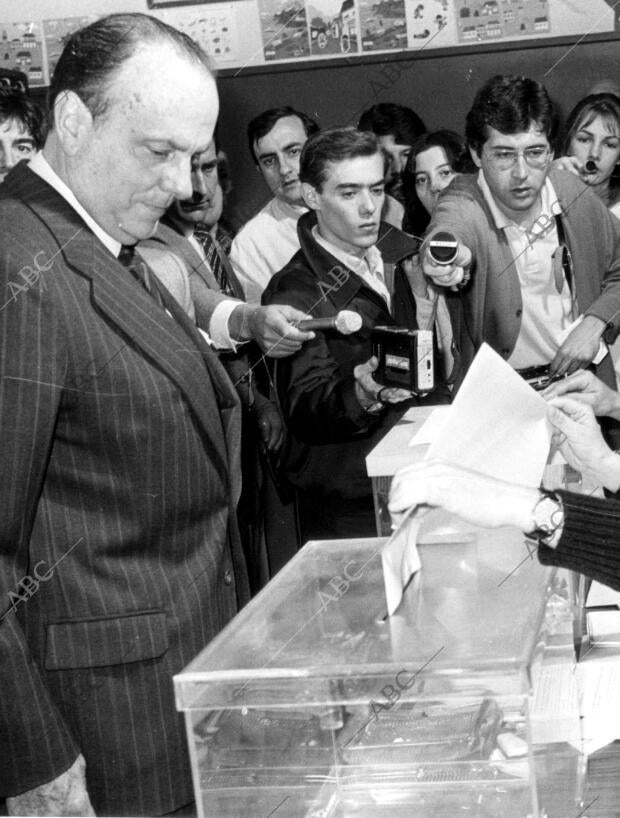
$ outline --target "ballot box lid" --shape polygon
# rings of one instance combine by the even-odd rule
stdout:
[[[385,539],[310,541],[182,672],[174,678],[177,706],[181,710],[209,707],[277,706],[288,707],[314,702],[326,704],[365,699],[391,685],[403,695],[481,695],[523,695],[531,688],[531,667],[545,639],[543,624],[554,581],[554,570],[539,564],[534,547],[517,529],[478,530],[437,511],[430,513],[420,534],[419,550],[422,568],[406,588],[402,603],[394,615],[387,618],[381,554]]]

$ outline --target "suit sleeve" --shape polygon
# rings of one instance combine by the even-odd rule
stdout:
[[[2,611],[0,628],[0,794],[13,796],[55,778],[72,764],[79,752],[61,715],[53,702],[39,668],[33,658],[22,629],[23,613],[32,595],[46,592],[32,580],[37,575],[29,553],[30,538],[54,435],[54,429],[66,367],[66,344],[62,323],[55,308],[54,287],[54,252],[47,237],[20,230],[19,235],[28,237],[27,246],[13,237],[10,225],[17,225],[15,209],[1,205],[0,218],[4,226],[0,237],[0,341],[2,352],[0,359],[0,551],[0,596]],[[51,566],[38,566],[39,574],[45,573]]]
[[[297,353],[288,358],[280,359],[277,363],[277,388],[287,425],[299,440],[309,444],[316,444],[347,441],[366,431],[377,423],[377,417],[365,412],[360,405],[355,393],[354,367],[366,359],[363,355],[352,361],[346,369],[340,366],[331,352],[329,343],[324,332],[317,331],[314,340],[305,343]],[[273,280],[263,295],[263,304],[288,304],[317,317],[321,317],[317,305],[325,302],[321,292],[315,282],[302,281],[303,274],[284,277],[288,280],[282,284]],[[295,288],[289,285],[295,279]]]
[[[617,590],[620,590],[620,557],[618,549],[618,533],[620,526],[620,502],[614,499],[600,499],[561,491],[565,515],[563,533],[555,550],[541,544],[538,550],[539,559],[544,564],[555,565],[582,573]]]
[[[585,315],[593,315],[604,321],[607,325],[604,337],[607,343],[613,343],[620,331],[620,221],[593,195],[588,202],[594,208],[597,217],[595,221],[597,241],[605,250],[605,255],[602,266],[603,275],[601,284],[602,292],[585,311]]]
[[[480,208],[472,197],[465,191],[447,188],[440,196],[434,208],[430,223],[427,229],[422,249],[426,248],[430,240],[436,233],[445,231],[454,235],[457,241],[464,244],[475,254],[476,240],[475,225],[480,223]]]

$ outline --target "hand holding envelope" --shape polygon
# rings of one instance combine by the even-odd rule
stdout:
[[[552,432],[547,416],[547,403],[497,354],[486,344],[482,344],[457,395],[441,425],[441,435],[434,440],[426,455],[426,459],[438,459],[509,482],[529,486],[539,486],[548,456]],[[400,603],[404,587],[420,564],[415,543],[420,525],[419,513],[415,508],[408,512],[382,550],[384,578],[389,615],[393,614]]]

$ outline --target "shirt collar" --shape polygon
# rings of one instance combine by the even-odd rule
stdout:
[[[274,197],[274,208],[284,217],[288,217],[297,220],[302,215],[308,211],[308,207],[304,205],[293,205],[277,197]]]
[[[96,236],[114,256],[118,257],[122,246],[120,242],[109,235],[98,225],[79,202],[72,191],[55,172],[45,158],[42,151],[32,158],[29,163],[29,168],[59,193],[84,221]]]
[[[316,242],[338,260],[350,269],[355,271],[359,269],[360,265],[366,262],[371,273],[382,272],[383,267],[381,254],[375,245],[368,248],[362,257],[354,255],[343,250],[327,240],[319,233],[317,224],[312,227],[312,235]]]
[[[496,202],[485,178],[482,169],[478,171],[477,183],[491,212],[496,228],[499,230],[509,227],[519,226],[504,213],[499,207]],[[548,175],[541,190],[541,214],[546,213],[556,216],[561,214],[562,209],[552,184]]]

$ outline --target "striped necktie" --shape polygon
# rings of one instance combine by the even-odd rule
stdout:
[[[222,261],[221,255],[224,251],[218,245],[207,226],[202,224],[197,224],[194,229],[194,235],[201,245],[207,262],[218,284],[220,291],[225,294],[231,296],[235,295],[233,288],[228,278],[226,270]]]

